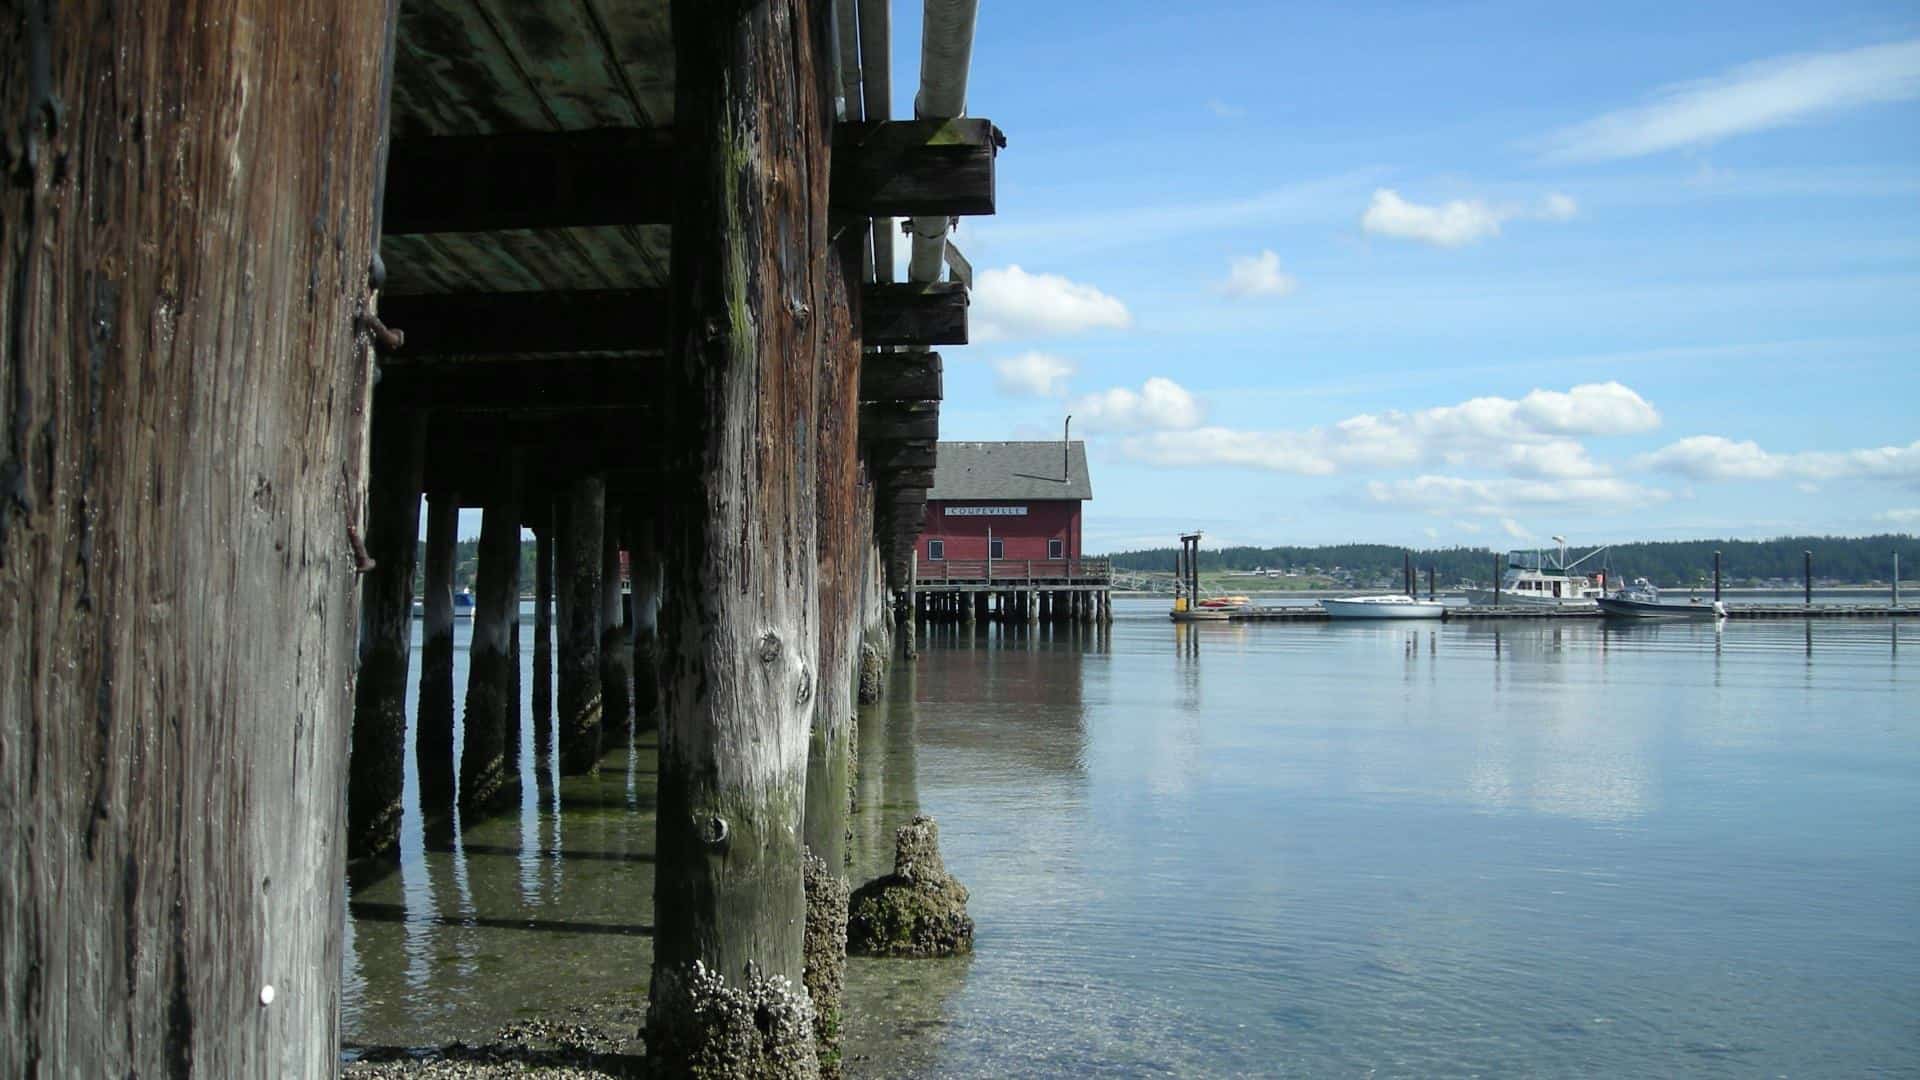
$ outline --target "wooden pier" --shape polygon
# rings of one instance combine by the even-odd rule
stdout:
[[[937,346],[966,343],[970,270],[945,237],[953,216],[992,213],[999,129],[965,113],[974,9],[926,23],[915,119],[893,119],[888,5],[842,0],[581,4],[573,0],[209,0],[187,17],[98,3],[25,4],[0,49],[7,181],[0,194],[0,703],[0,952],[0,1075],[331,1075],[336,1069],[346,874],[390,869],[400,822],[406,698],[418,680],[416,755],[426,815],[470,821],[516,799],[522,530],[539,537],[535,747],[578,773],[635,721],[661,727],[655,926],[647,1057],[666,1076],[719,1051],[713,1010],[744,1000],[806,1016],[790,987],[834,986],[803,949],[802,844],[840,865],[855,692],[866,657],[888,656],[931,481],[942,397]],[[451,557],[460,509],[483,511],[470,677],[463,695],[451,675]],[[753,1045],[772,1062],[832,1060],[834,1030],[789,1025]],[[424,671],[408,671],[414,578],[425,577]],[[913,218],[909,281],[895,281],[899,217]],[[1035,566],[1023,595],[1084,595]],[[611,579],[624,551],[636,582],[630,617]],[[422,493],[429,504],[425,566],[414,566]]]

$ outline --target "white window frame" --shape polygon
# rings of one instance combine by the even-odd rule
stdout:
[[[944,539],[934,539],[930,538],[928,544],[928,558],[930,562],[944,561]]]
[[[1065,558],[1064,538],[1055,537],[1048,540],[1048,560],[1059,560]]]

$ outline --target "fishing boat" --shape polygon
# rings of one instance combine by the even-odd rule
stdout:
[[[1598,598],[1596,603],[1608,617],[1630,619],[1712,619],[1726,616],[1725,605],[1718,601],[1704,602],[1694,599],[1684,603],[1666,603],[1661,600],[1658,588],[1644,578],[1636,578],[1631,585],[1611,595]]]
[[[1507,569],[1498,590],[1471,585],[1463,589],[1469,604],[1592,610],[1606,593],[1604,574],[1592,575],[1578,571],[1579,566],[1609,550],[1604,546],[1568,561],[1566,540],[1556,535],[1557,553],[1540,551],[1514,551],[1507,556]]]
[[[1444,607],[1439,601],[1418,599],[1409,595],[1397,594],[1323,599],[1321,603],[1330,619],[1437,619],[1442,617]]]

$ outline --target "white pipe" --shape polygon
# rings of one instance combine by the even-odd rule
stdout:
[[[862,61],[861,66],[864,118],[877,123],[891,119],[891,53],[890,0],[858,0],[858,37]],[[891,216],[873,219],[871,251],[872,269],[875,282],[886,283],[894,281],[894,220]]]
[[[835,0],[834,9],[836,28],[837,59],[841,88],[838,113],[841,122],[859,122],[862,118],[862,58],[859,41],[859,32],[855,0]]]
[[[978,0],[926,0],[923,19],[920,88],[915,100],[915,114],[918,119],[951,119],[964,115]],[[948,218],[944,216],[926,216],[912,218],[913,245],[908,278],[914,282],[932,282],[940,279],[945,261],[944,255]]]

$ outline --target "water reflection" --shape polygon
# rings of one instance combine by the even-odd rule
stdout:
[[[896,664],[885,701],[859,712],[849,876],[859,881],[890,870],[892,829],[923,809],[940,819],[947,864],[972,891],[978,953],[951,962],[853,962],[848,1052],[853,1075],[1240,1074],[1604,1074],[1897,1072],[1911,1064],[1910,1017],[1919,1012],[1920,738],[1909,718],[1920,675],[1899,623],[1537,624],[1177,626],[1158,604],[1120,607],[1114,626],[928,627],[920,659]],[[478,1038],[527,1013],[557,1014],[584,998],[641,997],[650,961],[655,742],[648,735],[614,748],[597,779],[556,778],[524,752],[519,810],[438,840],[408,833],[397,874],[354,885],[344,1022],[352,1042],[413,1044]]]

